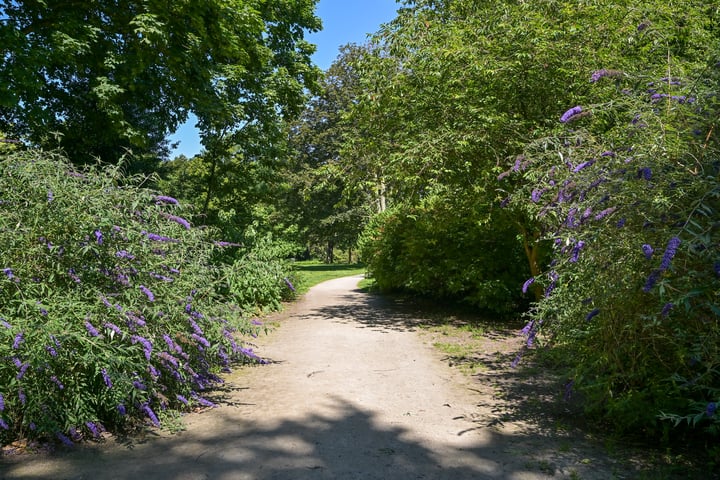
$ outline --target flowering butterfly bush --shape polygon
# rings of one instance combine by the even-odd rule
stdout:
[[[719,110],[716,95],[720,77],[720,67],[714,66],[701,78],[668,77],[637,79],[616,70],[600,70],[588,76],[598,100],[596,104],[572,106],[558,117],[558,134],[527,146],[521,167],[516,161],[500,178],[519,178],[521,187],[503,192],[503,204],[523,212],[535,221],[540,239],[553,250],[552,260],[541,274],[528,279],[521,289],[539,288],[539,298],[525,332],[529,346],[539,340],[570,352],[567,358],[576,358],[568,388],[582,391],[589,410],[622,429],[664,430],[668,424],[663,419],[704,426],[714,434],[718,433],[715,406],[720,397],[720,266],[720,181],[720,168],[715,121]]]
[[[261,360],[241,339],[253,336],[262,328],[227,301],[226,273],[213,259],[235,245],[214,238],[212,229],[195,227],[188,210],[180,201],[136,186],[140,179],[123,178],[118,170],[76,170],[61,157],[43,152],[30,151],[0,156],[0,386],[0,441],[5,444],[19,437],[53,439],[69,444],[82,439],[97,437],[104,431],[131,428],[145,423],[158,426],[171,411],[211,405],[202,392],[221,381],[218,375],[236,362]]]

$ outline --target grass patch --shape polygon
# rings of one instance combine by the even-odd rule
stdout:
[[[326,264],[313,259],[308,261],[298,261],[293,264],[293,268],[295,273],[297,294],[305,294],[310,288],[325,281],[343,277],[356,275],[365,273],[365,269],[363,265],[359,264],[336,263],[332,264]]]

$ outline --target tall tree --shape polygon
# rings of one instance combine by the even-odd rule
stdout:
[[[353,128],[345,121],[345,115],[361,93],[358,75],[353,66],[356,60],[364,51],[364,47],[351,44],[341,48],[339,56],[326,73],[321,83],[322,87],[321,93],[311,99],[300,118],[291,129],[291,141],[295,154],[289,166],[289,189],[286,199],[288,212],[296,217],[303,234],[303,241],[310,245],[323,245],[324,255],[327,261],[333,262],[335,247],[352,249],[372,208],[367,190],[354,188],[351,192],[352,183],[348,182],[346,165],[342,158],[342,144]]]
[[[201,134],[207,138],[269,131],[284,115],[297,113],[304,102],[304,90],[315,86],[319,71],[309,63],[314,47],[303,39],[305,30],[317,31],[321,23],[314,13],[315,0],[193,0],[181,2],[124,0],[87,2],[37,1],[0,1],[0,131],[35,144],[63,147],[77,163],[97,158],[113,162],[128,149],[160,158],[168,153],[165,139],[192,111],[197,117]]]

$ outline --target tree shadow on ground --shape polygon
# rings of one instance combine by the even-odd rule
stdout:
[[[210,413],[217,425],[222,425],[223,435],[183,433],[169,438],[154,438],[134,447],[109,450],[88,445],[60,453],[48,460],[43,474],[26,474],[21,468],[22,462],[1,465],[0,478],[33,480],[48,479],[127,479],[134,478],[173,479],[274,479],[279,480],[328,479],[437,479],[548,478],[550,466],[524,459],[525,445],[515,443],[518,439],[489,429],[480,441],[468,448],[459,449],[452,446],[432,450],[410,438],[406,430],[398,426],[380,428],[376,413],[364,409],[340,397],[331,397],[318,401],[323,404],[313,414],[300,418],[286,418],[263,426],[241,421],[226,406]],[[467,432],[457,431],[459,437]]]
[[[524,348],[524,339],[518,334],[524,321],[491,321],[465,310],[450,309],[427,300],[410,297],[381,295],[355,290],[342,296],[340,301],[313,310],[305,315],[379,331],[414,331],[429,326],[481,324],[485,326],[483,346],[488,349],[444,355],[443,360],[453,367],[476,366],[478,371],[472,375],[473,389],[480,393],[477,408],[485,413],[472,418],[476,430],[497,429],[501,431],[508,425],[535,438],[553,440],[556,446],[569,451],[584,443],[600,451],[615,453],[617,472],[626,472],[615,478],[649,478],[658,474],[667,479],[720,479],[720,474],[709,473],[700,460],[691,458],[679,465],[662,465],[666,460],[658,460],[668,453],[658,446],[648,445],[634,440],[609,437],[600,426],[588,423],[584,414],[582,397],[572,390],[570,379],[563,375],[562,370],[544,365],[536,350]],[[513,366],[519,354],[522,360]]]

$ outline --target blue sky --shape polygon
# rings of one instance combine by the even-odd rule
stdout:
[[[313,61],[323,70],[327,69],[337,57],[340,47],[349,43],[364,44],[368,34],[376,32],[381,24],[393,20],[400,5],[394,0],[319,0],[315,13],[322,19],[323,25],[322,31],[308,35],[306,39],[317,45],[317,50],[313,57]],[[171,156],[183,154],[187,157],[191,157],[200,152],[201,148],[197,131],[193,125],[193,119],[186,124],[181,126],[175,134],[169,139],[173,142],[180,141],[180,145]]]

